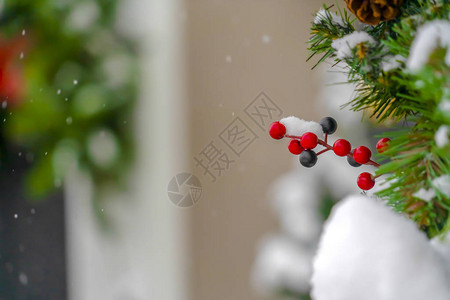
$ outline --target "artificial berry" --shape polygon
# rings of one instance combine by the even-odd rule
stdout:
[[[351,145],[347,140],[343,139],[337,139],[333,145],[333,150],[336,155],[341,156],[345,156],[350,153],[351,149]]]
[[[392,141],[388,138],[383,138],[379,140],[376,145],[376,150],[377,148],[378,153],[382,153],[386,150],[388,146],[390,141]]]
[[[295,155],[299,155],[304,149],[300,144],[300,142],[298,140],[292,139],[289,144],[288,147],[289,151],[293,154]]]
[[[371,150],[364,146],[358,146],[353,152],[353,157],[356,163],[363,164],[368,163],[371,157]]]
[[[286,127],[282,124],[279,122],[275,122],[271,124],[269,131],[270,136],[275,139],[282,139],[286,133]]]
[[[308,133],[304,133],[301,137],[301,142],[300,140],[301,146],[305,149],[312,149],[316,147],[318,143],[318,139],[317,135],[311,132],[306,132]]]
[[[321,124],[324,133],[328,134],[332,134],[336,131],[337,127],[337,123],[336,120],[331,117],[324,117],[320,122],[320,126]]]
[[[373,179],[371,174],[367,172],[364,172],[360,174],[357,179],[357,183],[358,187],[364,190],[370,190],[375,185],[375,181]]]
[[[317,160],[317,156],[315,152],[311,150],[305,150],[300,154],[299,159],[300,163],[305,167],[310,168],[314,166],[316,164]]]
[[[353,167],[359,167],[362,165],[358,163],[354,160],[352,155],[348,155],[347,158],[347,162]]]

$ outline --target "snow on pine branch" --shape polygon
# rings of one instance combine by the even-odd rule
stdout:
[[[314,19],[314,24],[319,24],[328,19],[335,25],[339,25],[343,27],[345,27],[345,25],[343,19],[335,13],[333,13],[327,10],[323,9],[322,9],[318,11]]]
[[[286,135],[297,136],[301,136],[307,132],[311,132],[315,134],[320,138],[324,136],[322,127],[319,123],[312,121],[306,121],[302,119],[293,116],[289,116],[278,121],[286,127]]]
[[[445,58],[446,65],[450,66],[450,21],[436,20],[425,24],[418,29],[416,36],[411,46],[410,53],[407,63],[408,68],[413,71],[416,71],[422,68],[428,61],[432,53],[438,48],[446,48],[447,52]]]
[[[361,31],[356,31],[349,34],[339,39],[333,40],[331,47],[336,50],[336,55],[339,59],[343,59],[352,57],[352,49],[356,47],[358,44],[362,43],[375,44],[375,40],[367,32]]]

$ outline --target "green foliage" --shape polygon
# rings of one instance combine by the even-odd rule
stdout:
[[[137,71],[134,45],[114,29],[116,6],[116,0],[77,1],[73,0],[58,1],[46,0],[7,0],[0,21],[0,29],[4,37],[10,40],[20,38],[26,39],[28,45],[21,60],[17,63],[23,72],[23,98],[15,100],[16,105],[9,105],[10,99],[1,99],[8,102],[7,110],[2,112],[7,120],[1,129],[8,142],[16,144],[25,149],[35,161],[26,181],[29,194],[36,197],[43,197],[60,185],[69,169],[75,166],[89,173],[96,187],[111,183],[117,184],[121,182],[132,157],[132,135],[130,119],[134,101],[136,97]]]
[[[433,185],[433,179],[450,174],[450,146],[437,147],[435,135],[440,126],[450,126],[450,111],[444,107],[450,103],[450,67],[445,62],[445,57],[450,49],[442,48],[437,45],[421,70],[413,72],[407,68],[405,62],[410,55],[410,49],[419,28],[428,22],[440,19],[448,21],[450,14],[449,1],[431,1],[413,0],[405,2],[401,9],[401,15],[396,19],[373,26],[362,24],[355,19],[351,20],[345,11],[339,10],[338,16],[342,17],[342,23],[335,21],[330,8],[325,8],[327,17],[312,24],[309,50],[312,56],[320,54],[318,64],[329,58],[344,68],[342,70],[348,74],[348,81],[356,85],[355,97],[348,104],[352,110],[363,110],[380,122],[397,123],[395,130],[383,135],[393,139],[388,149],[381,157],[390,160],[378,169],[376,175],[384,175],[388,177],[385,189],[377,193],[399,212],[404,213],[412,219],[431,237],[447,232],[449,228],[450,198]],[[339,58],[332,42],[356,31],[366,32],[374,39],[375,43],[361,42],[351,49],[351,55]],[[429,201],[424,201],[415,194],[421,189],[435,191],[435,196]],[[388,61],[397,63],[395,67],[383,68]]]

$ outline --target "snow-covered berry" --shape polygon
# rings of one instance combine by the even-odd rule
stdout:
[[[304,148],[301,146],[299,141],[295,139],[292,139],[289,144],[288,147],[289,151],[293,154],[296,155],[298,155],[303,152]]]
[[[286,133],[286,127],[282,124],[279,122],[275,122],[271,124],[269,131],[270,136],[275,139],[282,139]]]
[[[299,159],[300,163],[305,167],[310,168],[314,166],[316,164],[317,160],[317,156],[315,152],[311,150],[305,150],[300,154]]]
[[[387,148],[391,140],[388,138],[383,138],[379,140],[376,145],[376,148],[379,153],[383,153]]]
[[[301,136],[301,142],[300,140],[301,146],[305,149],[312,149],[316,147],[318,143],[318,139],[317,135],[311,132],[307,132]]]
[[[351,145],[347,140],[343,139],[337,139],[333,145],[333,150],[336,155],[341,156],[345,156],[349,154],[351,150]]]
[[[359,167],[362,165],[358,163],[354,160],[352,155],[348,155],[347,158],[347,162],[353,167]]]
[[[364,172],[360,174],[357,179],[357,183],[358,187],[364,190],[370,190],[375,184],[375,182],[371,174],[367,172]]]
[[[365,164],[369,161],[371,157],[371,153],[370,149],[364,146],[358,146],[353,152],[353,157],[356,162],[360,164]]]
[[[324,133],[328,134],[332,134],[336,131],[337,127],[337,123],[335,119],[331,117],[324,117],[320,122],[320,126],[321,124]]]

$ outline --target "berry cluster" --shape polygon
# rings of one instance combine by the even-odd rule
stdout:
[[[371,165],[379,168],[379,164],[371,160],[371,153],[370,149],[364,146],[357,147],[352,150],[350,142],[344,139],[337,139],[332,146],[328,144],[328,136],[334,133],[337,128],[337,124],[336,120],[330,117],[325,117],[319,122],[325,135],[324,140],[319,139],[315,133],[307,132],[300,136],[290,135],[286,134],[286,126],[279,122],[275,122],[270,126],[269,133],[271,137],[278,140],[286,137],[291,139],[288,146],[289,151],[295,155],[299,155],[299,162],[305,167],[309,168],[314,166],[317,162],[318,156],[328,151],[332,150],[337,156],[346,157],[349,164],[354,167],[358,167],[362,165]],[[375,184],[376,177],[367,172],[362,172],[357,179],[357,185],[364,190],[370,190]],[[386,138],[381,138],[376,145],[377,152],[381,153],[385,151],[389,143],[390,139]],[[317,153],[312,150],[319,145],[325,148]]]

